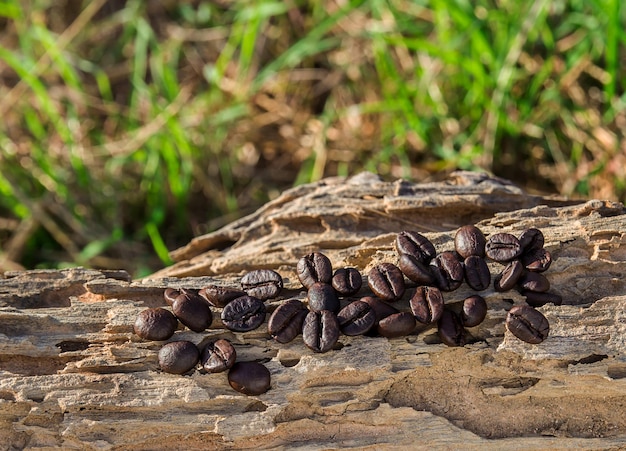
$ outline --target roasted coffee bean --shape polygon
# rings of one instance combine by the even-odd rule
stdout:
[[[544,245],[544,236],[542,232],[538,229],[534,228],[530,228],[522,232],[519,238],[520,245],[523,253],[528,253],[528,252],[541,249]]]
[[[408,312],[400,312],[386,317],[378,322],[377,329],[378,334],[387,338],[395,338],[408,335],[414,331],[416,326],[416,320],[412,313]]]
[[[473,225],[467,225],[458,229],[455,235],[454,243],[456,252],[464,259],[470,256],[484,257],[485,253],[486,238],[480,229]]]
[[[182,294],[193,297],[199,294],[199,290],[191,289],[187,289],[183,288],[179,289],[169,288],[164,289],[164,298],[167,304],[171,306],[176,298],[177,297]]]
[[[209,285],[199,291],[199,295],[208,301],[212,305],[219,308],[225,307],[228,303],[237,298],[247,294],[245,291],[228,287],[213,285]]]
[[[330,285],[326,283],[316,282],[308,289],[307,296],[309,308],[314,311],[330,310],[334,313],[338,312],[340,307],[340,302],[334,288]]]
[[[435,285],[435,280],[431,270],[431,266],[421,261],[415,256],[408,254],[401,254],[400,256],[398,265],[403,274],[412,281],[420,285]]]
[[[535,272],[543,272],[547,270],[550,266],[552,262],[552,257],[549,251],[543,248],[532,250],[530,252],[522,254],[521,259],[522,263],[527,270]]]
[[[368,284],[371,290],[380,298],[386,301],[393,302],[399,300],[403,295],[405,291],[405,286],[403,274],[398,267],[391,263],[381,263],[370,270],[368,277]]]
[[[204,348],[201,354],[200,362],[205,371],[211,373],[219,373],[231,368],[234,364],[236,360],[236,351],[232,344],[227,339],[217,339],[219,340],[209,342]]]
[[[485,250],[486,257],[498,262],[508,262],[520,256],[521,252],[521,247],[518,239],[514,235],[507,233],[498,233],[489,237],[486,243]]]
[[[257,298],[263,301],[277,297],[280,293],[283,287],[283,281],[281,275],[275,271],[268,269],[258,269],[246,273],[241,279],[241,285],[243,290],[249,295]]]
[[[482,323],[486,316],[488,308],[486,301],[481,295],[472,295],[464,300],[461,313],[461,318],[462,324],[466,327],[474,327]]]
[[[268,332],[278,343],[287,343],[293,340],[296,336],[302,332],[303,323],[308,311],[302,302],[297,299],[290,299],[283,303],[274,310],[268,321]]]
[[[200,353],[196,345],[189,341],[176,341],[165,344],[160,350],[158,354],[158,358],[159,364],[162,370],[167,373],[178,374],[183,374],[194,368],[198,362]]]
[[[448,292],[456,290],[462,283],[464,278],[464,269],[455,252],[451,251],[446,251],[437,255],[431,264],[431,269],[437,285],[440,290]]]
[[[373,309],[368,303],[357,300],[352,302],[339,311],[337,318],[341,332],[346,335],[351,336],[360,335],[366,333],[373,327],[376,322],[376,315]]]
[[[341,268],[336,270],[332,278],[332,286],[340,296],[351,296],[357,293],[360,289],[362,285],[362,277],[359,271],[355,268]]]
[[[157,341],[161,341],[169,339],[174,333],[178,326],[178,322],[175,316],[168,310],[161,308],[148,308],[139,313],[134,324],[134,332],[142,339]]]
[[[533,307],[539,307],[551,303],[555,305],[562,305],[562,297],[555,293],[542,292],[526,291],[522,291],[521,294],[525,296],[527,304]]]
[[[550,283],[548,279],[540,273],[531,272],[525,271],[520,277],[518,281],[518,285],[522,290],[526,291],[541,292],[547,292],[550,288]]]
[[[435,287],[423,286],[419,286],[416,290],[410,301],[410,308],[417,321],[423,324],[430,324],[438,321],[444,309],[444,299],[439,289]]]
[[[469,256],[464,261],[464,267],[465,279],[468,285],[475,291],[482,291],[488,288],[491,281],[491,275],[488,266],[483,257],[475,256]]]
[[[332,311],[325,310],[323,311],[312,311],[308,313],[305,319],[303,327],[303,340],[306,346],[315,352],[320,353],[324,353],[330,351],[337,342],[340,334],[339,324],[336,316]]]
[[[540,312],[531,306],[525,305],[516,305],[510,309],[507,315],[506,322],[506,328],[515,336],[521,340],[531,344],[538,344],[546,339],[549,333],[549,323],[546,317]]]
[[[308,289],[312,284],[317,282],[330,283],[332,278],[332,266],[330,260],[323,254],[318,252],[314,252],[299,259],[297,263],[297,274],[300,281],[304,287]]]
[[[436,253],[435,247],[427,238],[415,231],[402,231],[397,235],[396,242],[396,249],[399,254],[408,254],[413,256],[422,262],[427,263],[435,257]]]
[[[510,290],[515,287],[520,277],[524,270],[523,263],[519,260],[511,260],[505,267],[499,275],[497,275],[494,281],[494,289],[499,292],[502,292]]]
[[[186,326],[191,330],[195,332],[201,332],[210,327],[213,317],[209,304],[203,298],[198,295],[187,293],[183,293],[176,297],[172,305],[173,312],[182,324]]]
[[[259,299],[255,297],[246,295],[238,298],[226,305],[222,311],[221,318],[224,326],[233,331],[244,332],[255,329],[261,325],[265,320],[266,310],[264,303]]]
[[[464,346],[466,343],[466,332],[460,319],[457,314],[450,310],[445,309],[438,323],[438,333],[442,342],[448,346],[454,347],[459,346]]]
[[[271,375],[269,371],[263,364],[256,362],[236,362],[230,370],[228,376],[228,380],[231,387],[235,390],[243,394],[256,396],[267,392],[271,386]]]
[[[366,296],[359,299],[363,302],[367,303],[371,307],[375,314],[376,318],[376,323],[390,315],[397,313],[399,313],[399,310],[387,303],[375,297],[370,296]]]

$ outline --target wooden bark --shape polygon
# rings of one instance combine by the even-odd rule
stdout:
[[[0,449],[46,448],[81,449],[224,449],[267,448],[306,449],[348,448],[371,449],[613,449],[626,448],[626,209],[619,203],[595,200],[579,203],[528,195],[505,181],[475,174],[458,173],[441,183],[384,182],[367,173],[351,179],[330,179],[289,190],[253,214],[205,236],[172,253],[177,263],[143,280],[132,281],[124,271],[75,270],[8,272],[0,282]],[[164,287],[202,287],[209,283],[236,286],[241,275],[252,268],[274,268],[284,276],[286,286],[281,298],[306,297],[293,270],[299,257],[315,249],[327,254],[335,267],[354,266],[365,276],[376,263],[398,261],[393,245],[396,233],[405,229],[421,230],[440,251],[451,250],[456,227],[475,222],[487,235],[503,231],[517,234],[528,226],[541,228],[554,261],[546,275],[565,303],[541,307],[551,326],[549,338],[537,346],[521,342],[504,329],[507,309],[525,300],[518,292],[497,293],[491,287],[482,293],[490,307],[486,321],[470,330],[470,345],[454,349],[441,344],[434,329],[422,330],[403,338],[341,337],[336,350],[318,355],[305,348],[300,337],[288,344],[278,344],[268,336],[266,325],[250,333],[234,333],[223,328],[217,312],[211,329],[197,334],[181,326],[171,340],[188,339],[201,346],[215,337],[229,338],[236,347],[239,360],[261,360],[272,373],[272,389],[260,396],[244,396],[230,389],[225,374],[203,374],[199,369],[180,377],[159,371],[156,355],[163,342],[142,341],[131,330],[137,313],[148,306],[165,306],[162,295]],[[456,304],[472,292],[465,284],[457,291],[443,294],[447,304]],[[408,311],[408,294],[395,306]],[[492,279],[502,266],[491,262]],[[271,312],[282,300],[267,301]],[[359,295],[369,294],[366,284]]]

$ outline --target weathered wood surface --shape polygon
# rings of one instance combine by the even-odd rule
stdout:
[[[462,173],[441,184],[384,183],[364,174],[351,180],[334,179],[290,190],[255,213],[172,253],[180,262],[144,280],[131,281],[126,273],[79,269],[6,273],[0,284],[0,449],[44,448],[85,449],[227,449],[260,448],[316,449],[337,448],[396,449],[625,449],[626,445],[626,211],[621,204],[597,200],[575,204],[528,195],[503,181]],[[398,261],[393,246],[396,232],[405,229],[422,230],[440,251],[453,249],[454,228],[474,221],[487,235],[501,231],[516,233],[531,226],[541,228],[554,261],[546,274],[565,305],[541,307],[551,325],[550,337],[538,346],[519,341],[503,328],[507,309],[525,299],[515,292],[495,293],[491,288],[482,293],[491,307],[485,323],[469,330],[473,338],[464,348],[450,348],[440,343],[433,329],[396,339],[341,336],[339,349],[317,355],[305,348],[300,337],[286,346],[269,339],[266,326],[249,333],[233,333],[223,328],[217,315],[211,330],[198,334],[181,327],[173,339],[188,339],[200,345],[215,337],[226,337],[235,344],[239,360],[262,360],[272,373],[272,388],[264,395],[249,397],[232,391],[224,374],[167,375],[158,370],[156,355],[162,343],[142,341],[131,332],[136,314],[147,306],[165,305],[161,294],[165,287],[201,287],[209,283],[235,285],[245,271],[263,266],[277,269],[285,279],[284,297],[305,297],[294,273],[297,258],[315,249],[327,254],[335,266],[355,266],[365,275],[376,263]],[[447,303],[456,303],[471,293],[465,284],[460,290],[444,294]],[[397,306],[408,310],[407,295]],[[270,312],[281,301],[267,301]],[[490,264],[494,276],[501,266]]]

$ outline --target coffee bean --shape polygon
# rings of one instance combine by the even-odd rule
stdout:
[[[412,281],[420,285],[434,285],[435,281],[430,265],[421,261],[413,255],[407,254],[401,254],[400,256],[398,265],[403,274]]]
[[[296,336],[302,332],[303,323],[308,311],[302,302],[297,299],[290,299],[283,303],[274,310],[268,321],[268,332],[278,343],[287,343],[293,340]]]
[[[212,305],[219,308],[225,307],[228,303],[237,298],[247,294],[245,291],[223,286],[209,285],[199,291],[199,295],[208,301]]]
[[[486,257],[498,262],[508,262],[520,256],[521,252],[521,247],[518,239],[510,233],[498,233],[489,237],[486,243],[485,250]]]
[[[456,290],[462,284],[464,277],[464,269],[455,252],[451,251],[446,251],[437,255],[431,264],[431,269],[437,285],[440,290],[448,292]]]
[[[200,353],[196,345],[189,341],[176,341],[165,344],[160,350],[158,354],[158,358],[159,364],[162,370],[167,373],[178,374],[183,374],[191,370],[198,362]]]
[[[480,229],[473,225],[467,225],[458,229],[455,235],[454,243],[456,252],[464,259],[470,256],[484,257],[485,253],[486,238]]]
[[[551,303],[555,305],[562,305],[562,297],[555,293],[541,292],[527,291],[525,290],[520,293],[525,296],[527,304],[533,307],[539,307]]]
[[[534,228],[530,228],[522,232],[519,238],[520,245],[523,253],[527,253],[531,251],[536,250],[543,248],[544,244],[544,236],[542,232],[538,229]]]
[[[417,321],[423,324],[429,324],[438,321],[444,309],[444,299],[439,289],[435,287],[423,286],[419,286],[416,290],[410,301],[410,308]]]
[[[526,271],[520,277],[518,281],[518,285],[522,290],[526,291],[541,292],[547,292],[550,288],[550,282],[546,277],[539,273],[530,272]]]
[[[438,323],[438,333],[442,342],[448,346],[454,347],[459,346],[464,346],[466,343],[466,332],[460,319],[457,314],[450,310],[445,309]]]
[[[531,306],[525,305],[516,305],[510,309],[507,315],[506,322],[506,328],[515,336],[521,340],[531,344],[538,344],[545,340],[549,333],[549,324],[547,318],[540,312]]]
[[[341,332],[346,335],[351,336],[360,335],[366,333],[373,327],[376,322],[376,315],[373,309],[368,303],[357,300],[352,302],[339,311],[337,318]]]
[[[281,275],[275,271],[268,269],[258,269],[246,273],[241,279],[241,285],[243,290],[249,295],[257,298],[263,301],[277,297],[280,293],[283,287],[283,281]]]
[[[169,339],[174,333],[178,326],[178,322],[175,316],[168,310],[161,308],[148,308],[139,313],[134,324],[134,332],[142,339],[157,341],[161,341]]]
[[[176,297],[172,305],[173,312],[182,324],[186,326],[191,330],[195,332],[201,332],[210,327],[213,317],[209,304],[202,298],[198,295],[189,293],[183,293]]]
[[[370,270],[368,277],[368,284],[371,290],[380,298],[386,301],[393,302],[399,300],[403,295],[405,291],[405,286],[403,274],[398,267],[391,263],[381,263]]]
[[[468,285],[475,291],[482,291],[488,288],[491,281],[491,275],[488,266],[483,257],[475,256],[469,256],[464,261],[464,267],[465,279]]]
[[[530,252],[522,254],[521,259],[522,263],[526,269],[530,271],[537,272],[543,272],[547,270],[550,266],[552,262],[552,257],[549,251],[543,248],[532,250]]]
[[[330,283],[332,278],[332,266],[330,260],[323,254],[318,252],[314,252],[299,259],[297,263],[297,274],[300,281],[304,287],[308,289],[312,284],[317,282]]]
[[[336,270],[332,278],[332,286],[340,296],[351,296],[357,293],[360,289],[362,285],[362,277],[359,271],[355,268],[341,268]]]
[[[407,254],[411,255],[423,263],[427,263],[435,257],[436,253],[435,247],[427,238],[415,231],[402,231],[397,235],[396,242],[396,249],[399,254]]]
[[[488,308],[486,301],[481,295],[472,295],[464,300],[461,313],[461,318],[462,324],[466,327],[474,327],[482,323],[486,316]]]
[[[186,289],[184,288],[176,289],[168,287],[164,291],[164,298],[167,304],[171,306],[178,295],[184,294],[190,296],[196,296],[199,294],[199,290],[193,289]]]
[[[228,380],[231,387],[235,390],[243,394],[256,396],[267,392],[271,386],[271,375],[269,371],[263,364],[256,362],[236,362],[230,370],[228,376]]]
[[[416,320],[412,313],[408,312],[400,312],[386,317],[378,322],[377,329],[378,334],[387,338],[395,338],[408,335],[414,331],[416,326]]]
[[[303,327],[303,340],[306,346],[315,352],[320,353],[324,353],[330,351],[337,342],[340,334],[339,324],[336,316],[333,312],[326,310],[321,311],[312,311],[308,313],[305,319]]]
[[[520,277],[524,270],[523,263],[519,260],[511,260],[505,267],[499,275],[495,277],[494,284],[494,289],[499,292],[507,291],[515,287]]]
[[[200,363],[205,370],[210,373],[217,373],[225,371],[233,366],[236,360],[236,351],[232,344],[227,339],[218,339],[218,340],[207,343],[202,352],[200,359]]]
[[[399,313],[399,310],[387,303],[375,297],[369,296],[360,298],[360,301],[367,303],[371,307],[375,314],[376,318],[376,323],[390,315],[397,313]]]
[[[233,331],[244,332],[255,329],[261,325],[265,320],[266,310],[264,303],[259,299],[255,297],[246,295],[238,298],[226,305],[222,311],[221,318],[224,326]]]
[[[334,288],[330,285],[326,283],[316,282],[308,289],[307,296],[309,308],[314,311],[328,310],[336,313],[340,307],[340,302]]]

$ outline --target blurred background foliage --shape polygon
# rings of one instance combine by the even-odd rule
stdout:
[[[428,180],[456,169],[485,170],[510,179],[530,191],[623,200],[626,192],[626,110],[626,9],[621,0],[369,0],[216,0],[212,1],[72,0],[0,0],[0,269],[76,266],[128,269],[137,278],[169,263],[168,251],[253,210],[288,187],[325,177],[371,170],[388,179]]]

